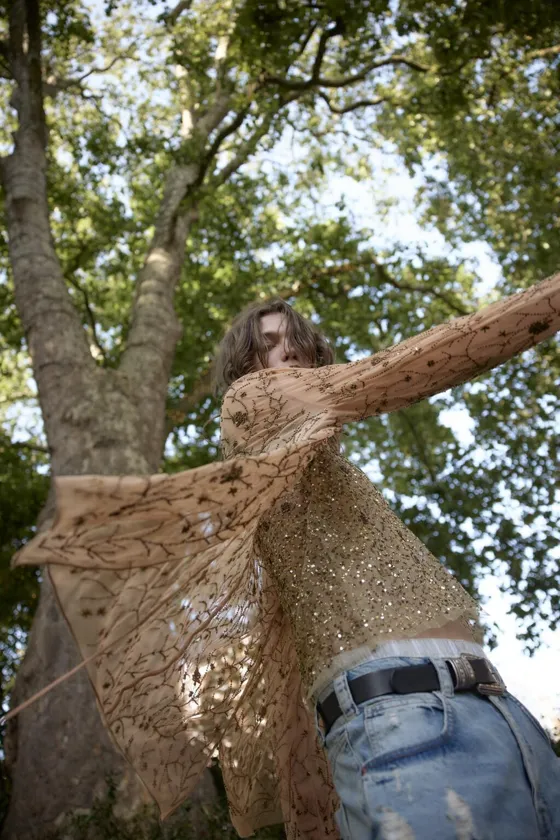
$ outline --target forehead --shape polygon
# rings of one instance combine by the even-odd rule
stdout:
[[[282,333],[286,327],[286,319],[284,314],[275,312],[276,313],[269,313],[260,317],[260,327],[263,334],[270,333]]]

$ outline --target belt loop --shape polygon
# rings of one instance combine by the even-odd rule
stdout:
[[[440,690],[445,697],[454,697],[454,688],[451,675],[444,658],[435,658],[430,660],[438,674],[440,685]]]
[[[348,684],[347,674],[344,672],[333,679],[333,689],[335,693],[341,710],[346,721],[358,713],[358,708],[354,701],[353,697]]]
[[[326,735],[326,727],[319,714],[317,702],[313,702],[313,713],[314,717],[317,736],[322,747],[325,747]]]

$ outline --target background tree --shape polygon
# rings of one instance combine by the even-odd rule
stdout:
[[[556,165],[557,151],[553,105],[558,92],[560,12],[547,3],[415,3],[266,0],[194,0],[180,3],[114,2],[103,7],[64,0],[40,7],[38,0],[12,0],[0,23],[0,92],[4,114],[1,173],[6,234],[0,245],[2,311],[2,407],[6,440],[0,447],[1,505],[14,511],[5,521],[1,573],[9,582],[0,614],[5,690],[15,704],[76,663],[76,652],[46,582],[15,688],[10,685],[37,596],[37,574],[20,579],[7,571],[8,553],[28,536],[45,495],[47,462],[51,475],[87,473],[140,473],[191,468],[218,456],[217,402],[211,395],[209,368],[214,348],[236,311],[253,299],[278,293],[322,325],[342,360],[374,351],[480,304],[477,273],[450,249],[447,259],[409,250],[399,241],[376,246],[372,230],[358,229],[344,203],[327,215],[321,209],[322,194],[332,172],[370,179],[372,147],[395,148],[413,173],[422,175],[419,198],[425,226],[437,225],[452,246],[482,236],[504,266],[503,292],[531,283],[558,265]],[[550,342],[468,387],[349,430],[345,444],[351,457],[374,462],[401,516],[471,590],[487,568],[506,570],[530,639],[538,617],[556,625],[559,595],[554,580],[554,486],[549,465],[555,460],[552,402],[558,386],[558,353]],[[76,676],[21,715],[7,734],[6,748],[12,791],[3,836],[40,837],[69,809],[89,808],[111,773],[117,781],[117,797],[124,814],[138,809],[144,797],[102,730],[86,677]],[[474,430],[474,443],[465,447],[439,419],[451,407],[468,410]],[[26,447],[13,446],[19,422],[34,432]],[[278,166],[279,151],[296,143],[290,167]]]

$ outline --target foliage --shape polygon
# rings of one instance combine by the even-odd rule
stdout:
[[[5,347],[0,362],[2,377],[0,384],[0,415],[4,420],[5,431],[0,430],[0,703],[9,692],[16,670],[25,648],[25,636],[30,628],[38,597],[38,571],[29,567],[10,568],[12,556],[33,534],[35,522],[47,496],[48,482],[45,472],[48,462],[48,452],[32,438],[24,443],[13,441],[15,421],[6,410],[13,405],[15,397],[26,397],[33,401],[25,386],[25,368],[19,354],[11,352]]]
[[[12,687],[16,672],[25,651],[26,636],[30,629],[38,597],[38,571],[30,568],[10,569],[12,554],[32,535],[33,524],[46,497],[47,479],[36,470],[44,458],[27,449],[14,446],[6,435],[0,432],[0,711],[7,707],[6,701]],[[2,764],[4,727],[0,727],[0,826],[7,806],[10,785]]]
[[[402,3],[396,24],[403,37],[422,35],[423,49],[441,63],[439,79],[419,75],[404,77],[398,86],[399,107],[395,109],[389,99],[384,105],[375,126],[397,146],[412,171],[431,167],[420,190],[424,221],[435,225],[453,244],[480,238],[489,243],[515,288],[552,273],[559,265],[558,223],[560,198],[557,183],[559,147],[555,104],[560,93],[558,32],[560,24],[560,9],[556,3],[486,3],[481,0],[446,4],[412,1]]]

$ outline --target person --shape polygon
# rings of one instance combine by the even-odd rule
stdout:
[[[339,451],[343,425],[403,407],[472,378],[553,334],[560,326],[560,273],[540,284],[355,363],[336,365],[325,339],[282,301],[252,307],[237,318],[221,347],[216,373],[225,393],[221,412],[224,461],[176,475],[57,478],[57,518],[49,530],[33,539],[18,556],[18,563],[44,563],[86,663],[106,725],[166,815],[181,803],[217,750],[220,757],[233,823],[243,837],[261,826],[284,820],[288,838],[335,838],[334,810],[342,838],[534,840],[560,837],[559,763],[542,728],[510,693],[480,646],[475,602],[393,513],[379,492]]]

